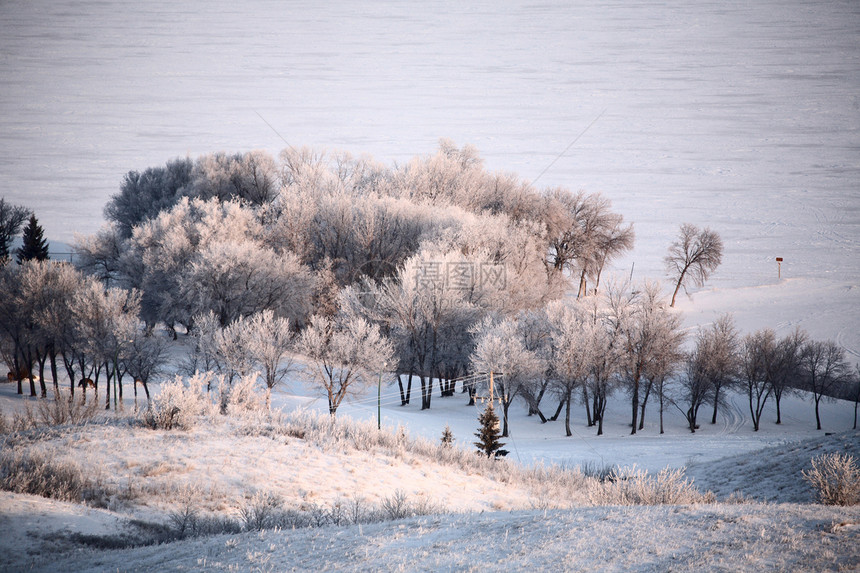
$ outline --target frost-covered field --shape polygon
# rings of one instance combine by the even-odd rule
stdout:
[[[759,570],[763,567],[796,570],[849,569],[860,565],[860,509],[820,506],[801,474],[814,456],[831,452],[849,453],[860,459],[860,441],[852,428],[853,405],[843,401],[823,404],[824,431],[815,431],[812,404],[805,395],[784,398],[782,425],[776,426],[771,408],[759,433],[754,433],[741,404],[744,397],[735,393],[715,426],[705,423],[695,435],[690,435],[679,412],[666,411],[666,435],[659,435],[651,411],[644,431],[629,437],[626,399],[617,395],[607,413],[606,435],[598,437],[578,418],[574,437],[564,438],[562,422],[542,424],[519,407],[513,407],[507,461],[463,466],[458,457],[434,457],[433,447],[446,423],[453,429],[456,447],[469,451],[477,424],[475,407],[466,407],[464,396],[435,400],[432,410],[421,413],[418,406],[383,405],[383,437],[377,440],[373,413],[367,405],[377,396],[343,407],[338,416],[364,418],[354,433],[328,439],[282,430],[257,414],[227,419],[219,416],[188,431],[151,430],[124,422],[30,431],[5,442],[5,447],[44,457],[61,466],[79,467],[103,491],[87,506],[20,494],[0,493],[0,525],[6,533],[0,542],[0,568],[54,571],[187,569],[198,570],[512,570],[536,564],[557,564],[562,570],[685,569]],[[239,520],[258,494],[276,494],[285,507],[319,516],[339,505],[346,514],[381,507],[400,491],[407,503],[435,514],[390,522],[332,526],[222,534],[147,547],[108,549],[148,538],[146,523],[176,527],[176,516],[189,506],[201,515]],[[719,503],[667,506],[604,506],[592,496],[599,484],[577,476],[544,480],[532,478],[531,469],[554,464],[569,467],[612,464],[650,468],[689,466],[687,475],[700,491],[713,490]],[[290,412],[301,404],[312,420],[326,421],[325,405],[295,381],[274,394],[274,405]],[[13,385],[0,385],[0,408],[8,415],[28,402],[15,396]],[[426,440],[417,448],[405,445],[413,438]],[[400,423],[408,427],[408,437],[400,439]],[[126,399],[126,413],[134,409],[133,399]]]

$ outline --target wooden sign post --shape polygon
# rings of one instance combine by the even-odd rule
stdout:
[[[776,257],[776,261],[778,264],[778,278],[782,279],[781,278],[781,264],[783,260],[783,258],[781,257]]]

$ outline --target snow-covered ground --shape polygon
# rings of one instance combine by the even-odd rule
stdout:
[[[558,562],[563,569],[694,569],[749,570],[767,564],[771,568],[814,570],[860,565],[860,509],[819,507],[800,473],[814,456],[829,452],[845,452],[860,458],[860,441],[853,425],[853,405],[843,401],[822,403],[823,431],[815,431],[813,405],[807,396],[789,396],[783,400],[783,424],[776,426],[773,408],[767,409],[760,432],[753,432],[741,394],[733,393],[714,426],[704,421],[699,431],[690,435],[677,408],[665,411],[665,435],[658,434],[655,410],[649,411],[645,431],[629,437],[628,407],[623,394],[610,401],[604,437],[585,425],[583,409],[577,408],[573,437],[564,438],[562,422],[542,424],[518,404],[512,408],[509,460],[496,463],[532,466],[632,464],[654,471],[666,466],[688,466],[688,475],[702,491],[713,490],[722,502],[739,496],[748,503],[661,507],[590,507],[585,493],[576,489],[535,489],[522,483],[464,470],[414,453],[352,446],[349,440],[326,445],[264,430],[255,422],[217,421],[187,431],[158,431],[121,424],[90,424],[17,438],[7,446],[46,456],[57,464],[74,464],[114,494],[106,510],[7,492],[0,495],[0,526],[9,533],[0,540],[1,568],[33,567],[37,570],[147,570],[172,568],[245,570],[516,569],[530,563]],[[413,502],[424,502],[444,514],[389,524],[223,535],[144,548],[115,550],[83,549],[86,540],[136,536],[131,519],[164,524],[190,495],[195,507],[206,514],[235,516],[256,492],[273,492],[291,508],[322,508],[359,499],[367,506],[379,504],[399,489]],[[410,436],[437,442],[446,423],[452,428],[457,447],[471,450],[478,409],[466,406],[465,397],[435,398],[430,411],[396,405],[390,386],[383,392],[382,421],[388,432],[406,428]],[[275,408],[319,410],[325,418],[325,403],[296,381],[274,393]],[[343,405],[338,415],[368,420],[365,427],[375,427],[376,391],[369,390],[364,399]],[[0,409],[8,415],[30,401],[16,396],[12,384],[0,384]],[[133,399],[126,398],[126,411],[134,409]]]

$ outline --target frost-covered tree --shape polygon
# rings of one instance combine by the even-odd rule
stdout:
[[[675,287],[669,307],[674,307],[677,294],[680,288],[689,280],[699,287],[703,286],[711,274],[721,263],[722,259],[723,243],[718,233],[707,228],[701,230],[694,225],[687,223],[681,225],[678,239],[670,245],[668,254],[664,259],[669,276],[675,281]]]
[[[393,350],[390,341],[381,335],[378,327],[359,317],[330,319],[315,314],[299,338],[297,347],[298,351],[306,356],[309,363],[304,372],[306,377],[321,388],[327,396],[330,414],[334,416],[343,400],[348,396],[357,394],[375,380],[375,376],[388,370],[393,359]]]
[[[5,265],[10,258],[10,248],[13,241],[20,231],[25,222],[31,214],[30,210],[22,206],[17,206],[7,202],[4,198],[0,197],[0,265]]]
[[[163,372],[166,364],[168,348],[168,342],[164,337],[155,333],[148,335],[139,328],[130,341],[123,356],[123,366],[134,382],[134,397],[137,398],[137,386],[141,385],[145,393],[147,400],[150,400],[149,384],[152,379]]]
[[[310,302],[313,291],[313,280],[309,272],[288,252],[278,253],[262,242],[263,229],[252,211],[235,202],[208,201],[183,199],[172,208],[136,228],[122,263],[127,283],[142,290],[142,315],[150,327],[162,320],[170,329],[179,323],[191,329],[195,314],[209,310],[216,312],[224,325],[239,316],[246,316],[267,308],[299,325],[310,311]]]
[[[131,238],[134,227],[150,219],[154,218],[160,213],[173,207],[179,200],[192,181],[193,161],[189,158],[178,158],[167,162],[165,166],[147,168],[142,172],[130,171],[124,176],[119,193],[111,197],[104,210],[105,219],[116,224],[121,238]]]
[[[600,276],[606,263],[633,248],[634,234],[631,225],[623,226],[623,216],[611,211],[611,202],[599,194],[573,193],[563,188],[556,188],[548,191],[543,197],[539,221],[545,226],[548,256],[547,264],[559,272],[566,271],[578,277],[578,296],[584,296],[587,291],[587,279],[594,280],[596,291]]]
[[[834,396],[849,379],[850,373],[850,368],[844,357],[844,350],[833,341],[808,341],[803,344],[800,354],[799,366],[805,379],[805,386],[813,395],[815,406],[816,422],[818,431],[822,429],[819,411],[819,404],[824,396]]]
[[[592,423],[597,425],[597,436],[603,435],[603,424],[608,398],[619,383],[619,378],[624,358],[623,352],[624,346],[623,332],[619,328],[619,323],[614,320],[609,306],[600,304],[600,297],[591,297],[586,300],[594,325],[592,332],[592,345],[594,352],[591,362],[591,372],[588,383],[588,387],[592,402]]]
[[[19,287],[17,303],[22,311],[27,313],[26,323],[30,325],[28,336],[38,368],[38,375],[41,385],[42,396],[46,396],[45,375],[45,365],[49,364],[55,390],[58,386],[58,356],[62,351],[66,340],[79,345],[79,340],[68,338],[69,331],[74,332],[73,317],[71,309],[72,298],[83,282],[82,276],[69,263],[32,260],[24,263],[18,274]]]
[[[20,266],[23,262],[32,260],[43,261],[49,259],[49,254],[47,242],[44,236],[44,232],[37,219],[34,214],[31,214],[22,236],[23,241],[22,246],[17,249],[17,262]]]
[[[803,386],[800,363],[803,347],[808,338],[807,334],[798,327],[794,332],[780,339],[777,346],[775,359],[776,363],[771,383],[776,407],[777,418],[776,423],[781,425],[781,401],[783,396]]]
[[[73,307],[78,325],[78,334],[81,338],[90,368],[90,373],[97,390],[101,373],[106,375],[105,394],[105,408],[110,409],[111,385],[113,381],[115,389],[114,405],[122,396],[123,369],[119,366],[138,331],[140,304],[140,296],[138,292],[117,288],[104,289],[94,278],[76,293]]]
[[[741,372],[747,391],[750,411],[755,431],[760,429],[760,421],[765,405],[773,390],[772,383],[779,367],[778,352],[778,343],[774,332],[770,329],[762,329],[744,337],[741,350]]]
[[[718,407],[722,398],[721,394],[724,390],[737,382],[739,375],[739,350],[740,342],[733,318],[729,313],[718,318],[711,327],[709,332],[705,333],[704,348],[707,354],[706,369],[708,380],[713,390],[713,410],[711,423],[716,425]]]
[[[4,294],[0,298],[0,340],[4,349],[4,358],[11,371],[17,374],[17,393],[23,395],[22,374],[26,374],[29,379],[31,396],[36,396],[35,382],[32,371],[35,360],[38,326],[34,319],[34,315],[22,291],[20,277],[21,267],[9,265],[0,265],[0,293]],[[27,266],[22,267],[26,270]]]
[[[683,337],[680,327],[681,316],[669,312],[656,283],[647,283],[638,289],[612,287],[606,291],[613,330],[620,336],[620,371],[631,397],[632,411],[632,434],[636,433],[640,412],[643,417],[645,408],[654,379],[678,356]]]
[[[552,351],[550,357],[550,385],[565,405],[565,430],[568,437],[572,435],[570,424],[570,414],[574,391],[585,388],[592,370],[593,362],[597,357],[595,345],[598,326],[584,305],[556,302],[547,306],[547,316],[552,329]]]
[[[681,399],[685,408],[684,412],[690,432],[694,433],[699,427],[697,420],[698,411],[701,406],[709,400],[713,398],[714,388],[710,382],[709,371],[709,362],[710,342],[707,331],[700,329],[697,334],[695,347],[686,357],[684,370],[680,379]]]
[[[198,254],[180,279],[180,296],[195,314],[210,311],[214,312],[223,327],[242,317],[246,317],[264,310],[271,310],[300,324],[310,315],[310,305],[314,290],[313,277],[291,253],[279,254],[250,240],[242,242],[213,242]]]
[[[520,311],[517,315],[517,328],[523,342],[525,349],[534,354],[546,368],[529,383],[523,387],[521,393],[528,406],[530,416],[536,414],[544,424],[547,420],[542,412],[540,406],[543,399],[550,389],[550,374],[551,370],[549,366],[552,354],[552,327],[548,318],[546,306],[537,309]]]
[[[105,287],[110,287],[112,283],[119,283],[120,279],[124,277],[123,257],[129,248],[129,239],[123,239],[115,226],[104,226],[95,235],[85,236],[76,234],[74,249],[75,254],[74,261],[76,267],[85,273],[96,277],[104,283]]]
[[[265,310],[251,316],[244,322],[247,334],[247,342],[251,355],[258,366],[262,369],[263,379],[266,386],[266,405],[271,408],[271,390],[280,384],[291,370],[293,365],[293,358],[288,352],[292,346],[293,334],[290,328],[290,321],[286,318],[275,316],[271,310]]]
[[[344,304],[352,308],[354,312],[382,325],[384,329],[397,343],[399,373],[413,374],[419,377],[422,390],[422,410],[430,407],[434,379],[442,378],[443,373],[466,363],[473,346],[468,330],[483,317],[504,292],[504,285],[499,281],[488,279],[481,281],[478,274],[487,258],[479,253],[466,256],[461,253],[428,247],[406,261],[393,279],[380,282],[364,281],[358,286],[344,290]],[[492,266],[493,271],[504,268]]]
[[[487,319],[476,326],[476,346],[471,358],[472,370],[478,372],[493,373],[495,387],[494,392],[503,407],[503,425],[502,436],[506,438],[509,434],[509,409],[515,398],[522,394],[523,388],[534,383],[535,379],[542,377],[545,367],[538,355],[525,347],[522,333],[518,328],[516,319],[509,318],[499,321]]]
[[[245,153],[228,154],[221,152],[201,156],[195,161],[191,174],[191,183],[183,190],[186,196],[207,200],[215,198],[221,201],[229,201],[239,199],[251,205],[260,206],[274,201],[280,192],[279,169],[274,159],[267,152],[258,150]]]

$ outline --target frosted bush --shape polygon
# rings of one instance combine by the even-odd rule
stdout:
[[[45,425],[78,424],[93,419],[100,409],[97,400],[84,401],[80,399],[76,400],[66,392],[60,391],[54,395],[54,399],[42,400],[38,403],[38,410],[39,420]]]
[[[833,453],[819,456],[811,460],[812,469],[802,471],[803,478],[812,485],[815,490],[818,501],[827,505],[840,505],[844,506],[860,504],[860,469],[854,457],[849,454]]]
[[[270,492],[258,492],[244,505],[240,509],[240,517],[246,530],[251,531],[259,531],[265,529],[269,529],[279,524],[279,519],[283,505],[283,499],[279,496]]]
[[[163,429],[167,430],[176,429],[188,430],[194,427],[198,418],[203,415],[210,415],[214,413],[214,408],[205,390],[211,381],[212,373],[196,374],[186,384],[179,375],[174,380],[163,385],[160,393],[151,402],[148,408],[143,414],[143,421],[145,425],[153,429]]]
[[[604,483],[594,479],[587,487],[589,501],[596,505],[652,505],[710,503],[715,501],[714,496],[709,492],[703,495],[684,475],[685,468],[675,469],[665,468],[655,475],[651,475],[645,470],[633,466],[612,470]]]
[[[109,494],[101,484],[87,476],[78,464],[71,460],[57,460],[55,455],[44,455],[15,449],[4,451],[0,455],[0,489],[18,493],[23,493],[67,501],[96,501],[106,498]]]
[[[238,381],[229,386],[221,385],[221,405],[222,411],[232,416],[241,417],[245,414],[251,412],[267,412],[267,408],[265,396],[257,392],[255,388],[258,384],[258,376],[256,373],[251,375],[241,377]]]

